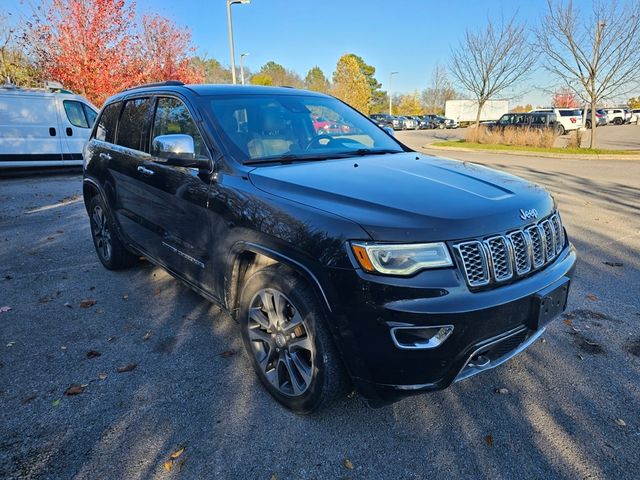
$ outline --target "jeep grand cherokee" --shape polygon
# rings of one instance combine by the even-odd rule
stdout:
[[[108,270],[128,267],[141,255],[161,266],[208,299],[222,306],[237,319],[246,350],[259,379],[274,398],[294,411],[308,414],[342,395],[350,384],[373,405],[382,405],[412,394],[441,388],[501,364],[533,343],[543,332],[547,323],[564,309],[576,259],[552,197],[543,188],[507,174],[470,163],[427,157],[408,148],[360,113],[331,96],[287,88],[166,83],[127,90],[106,101],[85,149],[84,197],[98,258]],[[349,127],[343,131],[318,134],[312,122],[319,116]]]

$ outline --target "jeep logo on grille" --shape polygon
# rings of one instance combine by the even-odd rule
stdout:
[[[520,217],[522,220],[535,219],[538,217],[538,213],[536,209],[525,210],[521,209],[520,210]]]

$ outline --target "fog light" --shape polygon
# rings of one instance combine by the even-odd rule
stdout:
[[[455,328],[451,325],[445,325],[441,326],[419,327],[395,327],[391,329],[392,340],[397,347],[403,349],[431,349],[439,347],[451,334]]]

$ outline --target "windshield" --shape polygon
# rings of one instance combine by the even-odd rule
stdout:
[[[401,146],[375,124],[351,108],[334,98],[317,96],[265,94],[261,95],[246,95],[214,96],[206,98],[208,112],[212,114],[213,120],[233,155],[243,163],[257,163],[277,160],[288,161],[320,159],[374,153],[395,153],[404,151]]]

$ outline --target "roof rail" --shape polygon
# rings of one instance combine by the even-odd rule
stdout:
[[[167,80],[169,81],[160,82],[145,84],[125,89],[122,91],[128,91],[143,88],[151,87],[170,86],[182,86],[186,85],[182,82],[177,80]]]

